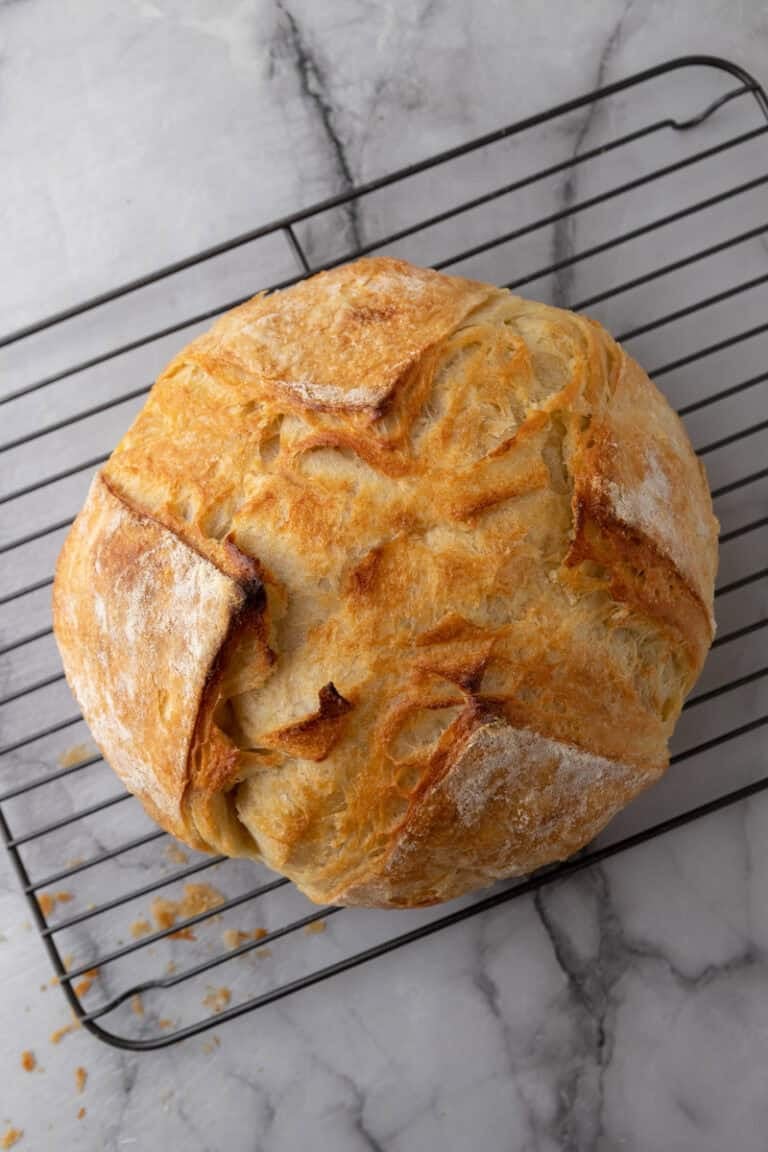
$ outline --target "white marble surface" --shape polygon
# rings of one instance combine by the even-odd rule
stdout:
[[[485,1152],[764,1151],[768,1142],[768,799],[758,797],[359,969],[165,1051],[134,1054],[108,1048],[80,1030],[52,1046],[49,1034],[69,1019],[43,950],[5,855],[0,855],[0,1125],[24,1129],[19,1148],[240,1150],[481,1149]],[[768,12],[763,1],[666,3],[601,1],[579,6],[546,2],[299,3],[0,0],[0,328],[4,331],[324,196],[674,55],[699,51],[728,55],[768,81]],[[158,327],[254,286],[293,271],[284,251],[264,247],[144,299],[142,315],[128,306],[81,327],[6,356],[2,393],[114,340],[130,340],[156,306]],[[412,922],[344,912],[294,949],[233,961],[179,996],[147,995],[144,1016],[121,1019],[139,1035],[150,1035],[167,1012],[177,1025],[199,1014],[207,983],[229,987],[235,1000]],[[156,370],[179,341],[179,335],[0,409],[0,442],[126,391]],[[763,729],[717,752],[683,763],[608,834],[631,830],[760,774],[767,756]],[[6,457],[3,493],[50,474],[109,447],[142,400],[138,398],[85,421],[76,437],[55,432]],[[242,911],[148,958],[142,953],[104,969],[92,994],[105,999],[170,958],[181,966],[220,947],[224,927],[274,926],[307,907],[285,890],[257,912]],[[643,191],[622,216],[613,206],[552,231],[544,246],[558,259],[639,218],[706,195],[723,168]],[[26,850],[36,876],[147,830],[131,800],[100,821]],[[17,834],[115,792],[115,782],[97,765],[48,796],[7,805]],[[76,510],[87,473],[0,506],[0,544]],[[665,376],[664,385],[676,403],[692,403],[727,372],[729,382],[765,370],[765,336],[739,348],[738,363],[711,362]],[[675,747],[681,751],[766,709],[764,681],[734,702],[727,697],[685,714]],[[650,253],[655,262],[764,220],[765,190],[760,188],[727,218],[696,217]],[[540,282],[532,293],[573,303],[643,268],[644,253],[628,250],[618,265],[594,263]],[[580,118],[514,152],[515,170],[587,147],[616,127],[611,114]],[[383,204],[334,220],[307,236],[309,249],[322,261],[331,240],[372,239],[408,215],[404,205]],[[765,391],[754,388],[688,420],[697,447],[766,417]],[[1,742],[73,711],[62,685],[57,684],[0,708]],[[602,317],[622,331],[682,302],[678,282],[658,281],[647,296],[620,297]],[[683,287],[702,296],[767,269],[759,238]],[[713,652],[701,687],[707,691],[762,664],[764,632]],[[38,774],[87,735],[74,728],[5,759],[0,792],[26,772]],[[2,697],[56,670],[51,640],[43,638],[0,666]],[[21,586],[55,556],[60,533],[1,557],[0,595]],[[664,364],[701,344],[702,330],[682,323],[635,340],[646,364]],[[706,458],[714,486],[765,463],[766,440],[758,435]],[[607,170],[579,168],[576,176],[536,190],[530,203],[539,213],[594,193]],[[765,615],[766,581],[717,602],[721,636]],[[765,320],[765,288],[708,317],[710,341]],[[0,637],[6,644],[48,617],[45,591],[0,606]],[[766,534],[723,549],[722,582],[734,581],[766,559]],[[726,530],[765,513],[766,488],[754,485],[718,502]],[[106,876],[110,893],[172,865],[158,852],[119,861]],[[658,141],[665,161],[735,130],[736,105],[696,136]],[[127,935],[124,918],[72,936],[78,962]],[[731,156],[733,181],[765,171],[765,137]],[[105,873],[93,869],[74,881],[79,910],[105,898]],[[231,896],[253,880],[237,868],[202,875]],[[482,238],[482,221],[464,221],[447,252]],[[520,245],[508,276],[547,262]],[[694,79],[679,97],[688,115],[700,109],[703,92]],[[656,116],[650,96],[632,111],[627,130]],[[451,184],[469,196],[477,174],[460,169]],[[633,176],[641,155],[610,170],[610,181]],[[41,1069],[22,1071],[21,1050],[34,1050]],[[77,1065],[89,1071],[83,1096],[74,1091]],[[491,260],[477,271],[504,277]]]

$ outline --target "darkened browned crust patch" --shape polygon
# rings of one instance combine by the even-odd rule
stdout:
[[[289,755],[319,762],[326,758],[342,734],[346,716],[354,706],[340,694],[332,683],[328,683],[319,690],[319,707],[317,711],[281,729],[266,734],[261,738],[264,746],[277,748]]]
[[[574,568],[586,561],[597,563],[609,574],[608,584],[612,598],[664,624],[670,631],[682,651],[687,651],[692,680],[696,676],[712,638],[709,613],[694,589],[659,546],[645,535],[617,518],[599,492],[586,490],[574,494],[574,537],[565,561],[567,567]]]

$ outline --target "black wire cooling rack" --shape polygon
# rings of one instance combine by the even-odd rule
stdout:
[[[768,787],[764,771],[768,684],[764,663],[768,562],[767,242],[765,141],[768,101],[761,87],[737,65],[699,56],[666,63],[213,247],[9,334],[0,343],[0,736],[0,828],[60,983],[79,1022],[108,1043],[135,1049],[160,1047],[209,1028],[498,905]],[[385,252],[511,286],[537,298],[591,311],[626,342],[680,411],[707,466],[722,530],[717,605],[719,634],[702,678],[680,721],[666,778],[616,819],[594,845],[575,860],[445,907],[414,913],[315,909],[287,882],[257,865],[190,854],[153,826],[96,753],[64,682],[49,623],[52,564],[93,473],[141,405],[150,381],[172,353],[218,314],[261,288],[281,286],[361,253]]]

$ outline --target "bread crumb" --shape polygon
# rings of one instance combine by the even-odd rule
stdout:
[[[265,937],[269,934],[265,928],[256,928],[250,932],[236,929],[227,929],[223,934],[223,938],[226,945],[229,949],[234,949],[249,941],[257,941]]]
[[[58,757],[58,762],[61,767],[66,768],[73,766],[88,758],[89,750],[87,746],[83,744],[73,746]]]
[[[75,1078],[76,1090],[80,1095],[84,1092],[88,1076],[87,1071],[84,1067],[78,1066],[75,1070]]]
[[[150,912],[159,930],[166,930],[173,928],[179,918],[184,919],[209,911],[224,902],[225,896],[212,885],[191,883],[184,886],[183,895],[179,901],[158,897],[153,900],[150,906]],[[170,939],[196,940],[195,936],[190,928],[181,928],[169,934]]]
[[[209,1039],[203,1042],[203,1050],[205,1054],[210,1054],[220,1047],[220,1038],[215,1034]]]
[[[158,929],[167,930],[174,926],[181,912],[180,902],[158,897],[151,903],[150,910]],[[190,928],[182,928],[168,934],[170,939],[177,939],[196,940],[195,936]]]
[[[197,938],[194,932],[189,928],[181,928],[169,934],[169,939],[178,939],[190,941],[196,941]]]
[[[131,936],[135,939],[139,938],[151,932],[151,924],[145,919],[138,919],[131,924],[130,928]]]
[[[182,865],[187,863],[189,859],[188,855],[176,841],[171,841],[164,847],[164,855],[171,863]]]
[[[327,924],[324,920],[320,919],[305,925],[303,930],[306,935],[320,934],[326,931]]]
[[[72,892],[65,891],[39,893],[37,898],[40,909],[45,917],[49,917],[57,904],[70,902],[73,898]]]
[[[63,964],[65,971],[69,971],[72,966],[74,962],[74,955],[68,952],[63,958]]]
[[[198,914],[212,909],[223,903],[225,898],[221,892],[212,885],[197,883],[185,884],[183,898],[179,904],[179,911],[186,917]]]
[[[223,938],[226,946],[231,949],[237,948],[246,942],[250,940],[250,934],[244,931],[233,929],[227,929],[223,934]]]
[[[171,959],[167,964],[165,970],[168,975],[174,974],[177,970],[177,964]]]
[[[158,1020],[158,1024],[159,1028],[164,1029],[169,1029],[173,1027],[173,1021],[168,1018],[162,1018]]]
[[[138,992],[131,997],[131,1010],[135,1015],[140,1017],[144,1015],[144,1010],[142,997]]]
[[[83,857],[74,857],[66,860],[66,866],[69,868],[74,868],[78,866],[83,863]]]
[[[58,975],[53,975],[49,981],[49,986],[51,987],[58,986],[60,982],[60,979]]]
[[[99,974],[99,968],[94,968],[85,972],[83,976],[73,987],[74,993],[79,997],[86,995],[89,991],[93,983]]]
[[[23,1131],[10,1126],[0,1138],[0,1146],[4,1151],[11,1148],[23,1137]]]
[[[161,897],[157,897],[151,902],[150,910],[156,924],[159,929],[164,930],[173,926],[177,918],[177,914],[176,910],[177,906],[175,902]]]
[[[272,949],[268,947],[264,947],[256,951],[255,955],[262,959],[266,959],[272,957]]]
[[[21,1066],[25,1071],[30,1072],[36,1068],[37,1062],[33,1052],[29,1050],[26,1050],[21,1053]]]
[[[86,1108],[82,1106],[78,1109],[77,1116],[77,1120],[82,1120],[86,1115]]]
[[[220,1013],[227,1007],[231,999],[231,993],[228,987],[220,987],[218,988],[211,988],[203,1000],[203,1005],[209,1009],[212,1013]]]
[[[51,1043],[57,1045],[66,1036],[74,1032],[80,1028],[80,1022],[77,1018],[73,1017],[72,1021],[68,1024],[54,1031],[49,1038]]]

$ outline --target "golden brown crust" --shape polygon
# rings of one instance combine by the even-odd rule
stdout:
[[[433,902],[568,855],[594,836],[616,810],[665,769],[669,736],[711,641],[717,529],[703,471],[676,416],[640,369],[598,324],[485,286],[376,257],[323,274],[280,294],[257,298],[226,316],[174,359],[94,486],[61,556],[55,587],[55,626],[70,681],[106,757],[159,821],[191,844],[237,855],[260,855],[316,900],[406,906]]]
[[[313,409],[364,409],[377,412],[386,404],[398,382],[429,348],[450,333],[472,309],[485,301],[493,291],[489,285],[451,278],[395,260],[373,259],[352,264],[296,284],[289,292],[257,296],[223,317],[188,350],[207,372],[240,381],[249,378]]]

